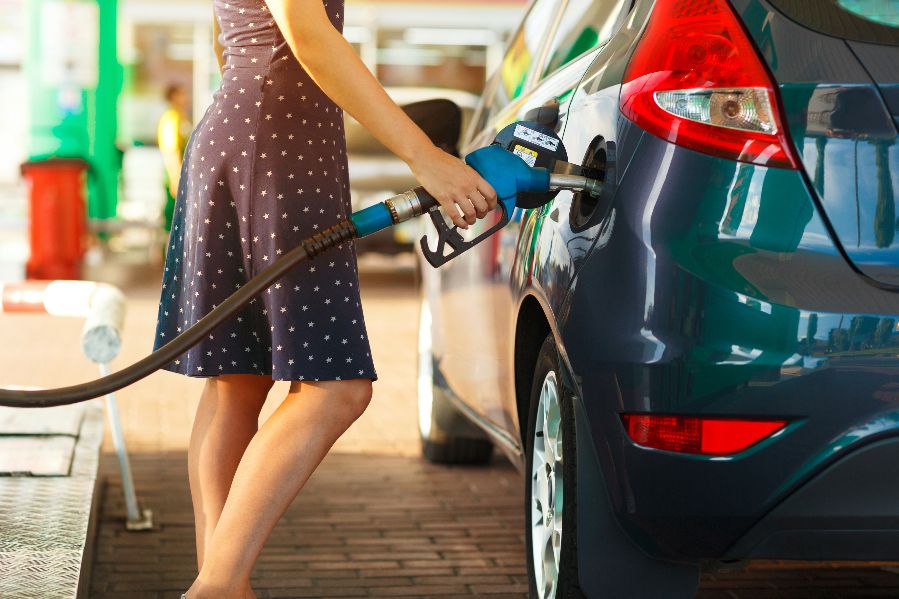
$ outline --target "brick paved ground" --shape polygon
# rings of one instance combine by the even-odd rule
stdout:
[[[430,465],[417,458],[389,455],[333,453],[328,456],[275,529],[258,562],[251,581],[259,597],[452,597],[488,595],[498,598],[521,598],[526,590],[518,472],[505,463],[488,468],[444,468]],[[192,515],[186,471],[186,454],[178,451],[134,456],[135,478],[145,504],[155,511],[159,530],[128,534],[121,525],[124,508],[119,481],[110,476],[104,503],[90,596],[98,599],[123,596],[175,599],[189,586],[196,573]],[[111,458],[104,466],[115,468]]]
[[[329,454],[276,528],[255,569],[252,582],[259,597],[455,597],[522,598],[526,597],[521,481],[517,471],[501,458],[488,467],[438,467],[414,457],[340,452]],[[192,517],[184,452],[140,453],[133,457],[134,476],[144,505],[154,510],[158,530],[134,533],[125,531],[122,522],[125,511],[113,456],[105,455],[101,469],[108,473],[90,596],[100,599],[120,597],[176,599],[196,575]],[[899,568],[894,564],[753,562],[744,572],[704,575],[698,599],[850,599],[899,597]]]
[[[414,393],[415,340],[417,295],[409,277],[378,282],[371,278],[363,282],[365,315],[380,376],[371,407],[336,445],[274,531],[254,571],[253,583],[260,597],[524,597],[525,579],[521,478],[502,458],[483,468],[448,468],[429,465],[419,458]],[[185,450],[202,381],[160,371],[117,394],[141,504],[155,511],[156,531],[125,532],[120,479],[108,431],[100,470],[106,481],[90,596],[176,599],[195,577],[196,564]],[[758,562],[741,572],[704,575],[700,599],[899,597],[899,564],[854,564]],[[79,354],[78,341],[82,323],[76,319],[53,319],[30,315],[4,315],[0,322],[0,336],[22,342],[0,344],[0,382],[52,386],[78,383],[95,376],[96,368]],[[122,368],[144,355],[151,348],[160,273],[151,269],[135,279],[132,268],[119,281],[129,299],[122,355],[112,363],[112,370]],[[282,381],[274,387],[260,420],[268,418],[288,388]]]

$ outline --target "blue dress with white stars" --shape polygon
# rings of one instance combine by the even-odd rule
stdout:
[[[253,276],[310,236],[346,218],[351,212],[342,111],[315,83],[294,56],[263,0],[214,0],[214,11],[220,26],[225,62],[222,81],[205,113],[190,136],[184,155],[162,282],[154,345],[154,351],[194,324]],[[274,380],[336,380],[356,378],[377,379],[360,302],[355,247],[349,241],[295,267],[185,353],[162,368],[196,378],[236,373],[271,375]],[[342,31],[343,0],[323,0],[330,19]]]

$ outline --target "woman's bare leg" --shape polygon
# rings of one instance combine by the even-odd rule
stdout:
[[[212,537],[199,575],[187,594],[189,599],[203,599],[214,597],[224,599],[253,597],[249,587],[249,580],[256,561],[273,528],[336,440],[364,411],[370,401],[372,390],[371,381],[366,379],[312,383],[293,381],[285,400],[262,425],[247,447],[235,473],[230,491]]]
[[[244,451],[258,428],[258,419],[268,392],[275,382],[270,377],[250,374],[231,374],[208,378],[200,398],[191,434],[188,452],[188,470],[195,520],[198,569],[202,570],[206,548],[222,512],[234,475]]]

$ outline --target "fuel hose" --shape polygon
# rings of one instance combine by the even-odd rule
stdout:
[[[592,194],[601,192],[601,184],[589,177],[550,173],[546,168],[532,167],[511,152],[495,145],[477,149],[466,156],[465,161],[485,178],[495,189],[502,214],[498,223],[474,239],[466,241],[454,228],[450,228],[436,209],[438,201],[420,186],[353,213],[350,217],[302,241],[293,249],[251,278],[241,287],[190,327],[144,358],[122,369],[94,380],[65,387],[46,389],[16,389],[0,388],[0,406],[41,408],[77,403],[108,394],[133,383],[157,371],[195,345],[203,338],[302,261],[310,259],[330,248],[428,213],[437,230],[437,251],[428,249],[425,238],[421,239],[425,257],[435,267],[445,263],[489,237],[507,223],[521,192],[534,193],[557,189],[585,190]]]
[[[350,217],[301,242],[293,249],[251,278],[241,287],[195,323],[154,352],[122,369],[91,381],[59,388],[30,390],[14,389],[0,389],[0,405],[12,407],[25,407],[42,408],[77,403],[108,394],[133,383],[157,371],[192,347],[224,321],[233,316],[257,295],[265,290],[299,263],[312,258],[328,249],[353,239],[362,237],[422,214],[438,204],[435,199],[420,187],[353,213]]]

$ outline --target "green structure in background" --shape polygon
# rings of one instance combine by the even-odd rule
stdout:
[[[52,157],[82,158],[88,163],[88,217],[101,219],[115,218],[118,196],[118,184],[122,155],[116,144],[118,98],[122,87],[122,69],[117,57],[117,0],[29,0],[26,4],[29,45],[25,65],[28,81],[30,113],[29,132],[29,160],[40,160]]]

